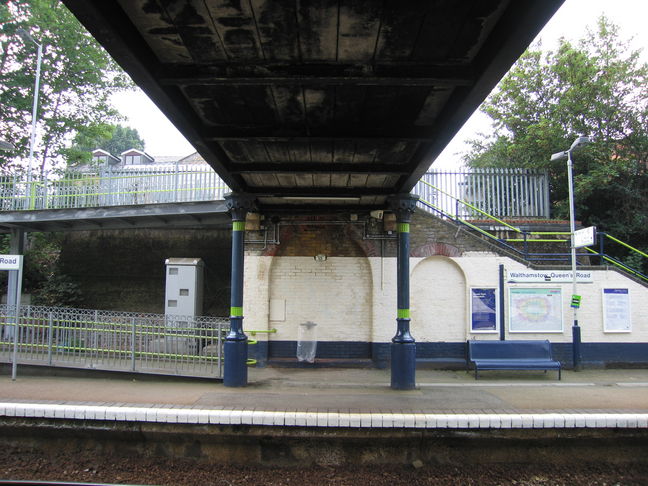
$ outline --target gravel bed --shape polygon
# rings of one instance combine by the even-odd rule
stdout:
[[[648,485],[648,465],[608,465],[576,464],[569,466],[503,464],[475,466],[426,465],[416,462],[408,466],[325,467],[321,466],[280,468],[276,467],[246,467],[217,465],[197,460],[111,456],[98,456],[91,454],[45,454],[39,451],[23,448],[11,448],[0,453],[0,479],[62,481],[97,483],[152,485],[205,486],[263,485],[272,486],[300,486],[304,485],[331,486],[433,485],[490,486],[613,486]]]

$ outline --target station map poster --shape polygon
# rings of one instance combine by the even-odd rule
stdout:
[[[510,332],[533,333],[563,332],[562,308],[562,296],[560,288],[509,288],[509,328]]]
[[[470,302],[471,308],[471,332],[475,333],[486,332],[497,332],[497,293],[495,288],[471,288]]]
[[[629,289],[619,289],[603,288],[603,310],[604,332],[631,332],[631,311]]]

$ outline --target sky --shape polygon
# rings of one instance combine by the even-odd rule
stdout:
[[[620,27],[621,38],[625,39],[634,38],[633,47],[644,49],[643,58],[648,62],[648,30],[645,23],[648,18],[648,0],[566,0],[562,7],[547,24],[535,40],[541,39],[543,48],[548,50],[556,47],[558,39],[563,37],[569,40],[576,40],[584,36],[587,27],[594,28],[597,18],[603,14]],[[146,152],[153,156],[184,156],[195,152],[193,148],[148,98],[144,93],[139,91],[120,93],[114,96],[113,101],[116,107],[127,119],[125,123],[129,126],[136,129],[144,140]],[[466,140],[472,138],[489,127],[488,118],[477,111],[467,122],[433,164],[433,168],[458,168],[461,164],[461,153],[467,151]]]

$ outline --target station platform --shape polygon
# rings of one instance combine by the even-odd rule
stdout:
[[[196,424],[321,427],[458,429],[621,428],[648,429],[648,369],[564,371],[560,382],[555,372],[484,372],[477,381],[473,374],[465,371],[417,370],[417,389],[409,391],[390,390],[390,370],[366,369],[318,369],[250,368],[249,385],[243,388],[227,388],[217,381],[129,375],[98,376],[36,376],[19,373],[15,382],[6,374],[0,375],[0,417],[38,417],[55,419]]]

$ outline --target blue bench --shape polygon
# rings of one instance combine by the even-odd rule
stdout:
[[[500,341],[488,340],[468,340],[468,363],[473,365],[475,370],[475,379],[479,378],[477,373],[482,370],[545,370],[557,370],[559,381],[561,377],[561,363],[553,359],[550,341],[526,340]]]

